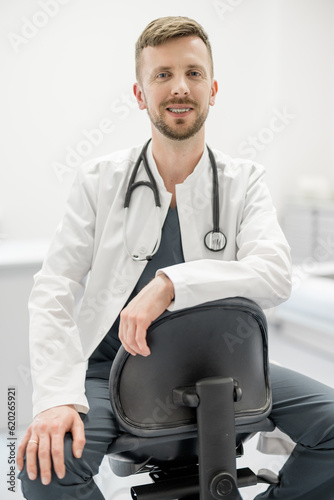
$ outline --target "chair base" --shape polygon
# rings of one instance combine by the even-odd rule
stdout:
[[[199,500],[200,496],[199,477],[198,466],[192,466],[186,469],[162,470],[155,471],[149,474],[154,482],[149,484],[131,487],[131,495],[133,500],[174,500],[178,498],[180,500]],[[242,496],[240,495],[239,488],[251,486],[261,483],[270,484],[278,484],[278,477],[270,471],[262,469],[256,474],[248,468],[237,469],[237,487],[229,493],[223,494],[216,497],[214,495],[210,498],[220,498],[224,500],[242,500]]]
[[[177,464],[171,460],[173,466],[165,469],[162,464],[159,473],[154,469],[150,475],[154,483],[131,488],[131,495],[134,500],[166,500],[185,499],[193,497],[202,500],[242,500],[239,490],[240,487],[255,485],[259,482],[278,483],[273,475],[263,474],[259,477],[249,469],[236,470],[236,456],[242,452],[242,446],[236,447],[237,440],[235,426],[235,401],[236,397],[235,382],[231,377],[211,377],[197,381],[195,387],[178,387],[173,391],[177,404],[182,405],[196,407],[198,434],[197,440],[198,446],[198,461],[186,464]],[[141,461],[136,465],[137,470],[150,465],[150,456],[145,461]],[[129,465],[127,460],[124,456],[125,463],[121,463],[120,472]],[[247,430],[255,431],[251,424]],[[262,424],[266,429],[266,420]]]

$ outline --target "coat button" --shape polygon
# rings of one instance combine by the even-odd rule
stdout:
[[[118,289],[121,294],[125,293],[127,288],[124,286],[120,286]]]
[[[143,246],[139,248],[139,252],[142,254],[146,254],[147,252],[147,251],[146,247]]]

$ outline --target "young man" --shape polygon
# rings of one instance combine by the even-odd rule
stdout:
[[[132,192],[129,211],[123,207],[131,173],[142,148],[137,148],[112,154],[102,161],[91,161],[80,169],[70,195],[64,219],[56,234],[42,268],[36,276],[30,300],[31,328],[31,359],[34,387],[34,419],[20,446],[18,460],[24,495],[28,499],[84,498],[98,500],[103,498],[93,479],[108,447],[118,431],[109,403],[108,378],[112,361],[121,343],[133,355],[150,355],[146,340],[146,329],[166,308],[177,309],[231,296],[243,296],[253,300],[263,307],[271,307],[288,298],[290,291],[290,266],[289,247],[277,223],[275,211],[263,179],[263,168],[248,161],[236,161],[215,150],[220,194],[220,223],[228,240],[223,240],[221,251],[211,251],[203,237],[212,230],[212,167],[206,146],[204,125],[210,106],[214,105],[218,87],[214,79],[211,49],[207,36],[199,24],[187,18],[159,18],[146,27],[136,45],[137,82],[134,91],[140,109],[146,109],[152,124],[152,139],[145,154],[162,203],[157,224],[154,195],[150,188],[142,186]],[[283,368],[273,366],[271,372],[273,395],[272,420],[298,444],[281,473],[281,483],[256,498],[291,500],[332,500],[334,493],[333,461],[334,457],[333,390]],[[142,161],[134,181],[148,181],[148,175]],[[76,307],[81,293],[83,297],[78,313]],[[162,228],[161,243],[155,246]]]

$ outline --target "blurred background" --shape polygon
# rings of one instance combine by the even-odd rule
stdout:
[[[169,15],[186,15],[201,23],[209,35],[212,44],[219,92],[207,122],[207,144],[230,155],[250,159],[266,165],[266,177],[281,224],[291,246],[294,269],[293,294],[285,304],[268,312],[271,358],[333,386],[334,360],[334,23],[334,4],[332,0],[174,0],[162,3],[151,0],[117,2],[101,0],[2,0],[0,6],[0,56],[2,61],[0,130],[1,138],[0,227],[0,332],[2,340],[0,426],[2,433],[1,451],[5,450],[7,423],[7,388],[16,387],[18,432],[23,431],[31,421],[31,384],[29,371],[27,302],[34,274],[38,271],[50,240],[62,216],[66,199],[77,168],[85,160],[143,143],[150,135],[149,121],[145,113],[139,111],[132,93],[134,80],[134,45],[139,34],[153,18]],[[2,452],[0,467],[0,497],[6,498],[7,452]],[[127,494],[120,491],[117,498],[128,498]]]

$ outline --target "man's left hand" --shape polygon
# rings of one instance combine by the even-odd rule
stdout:
[[[147,329],[153,321],[165,311],[172,301],[174,297],[174,287],[172,282],[164,273],[157,276],[140,291],[136,296],[122,311],[120,315],[119,337],[126,351],[133,355],[139,354],[147,357],[150,353],[146,340]]]

